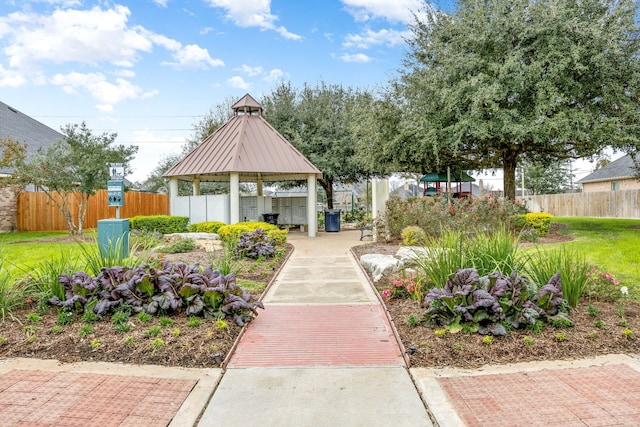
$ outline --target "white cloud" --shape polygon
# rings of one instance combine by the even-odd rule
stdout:
[[[353,47],[361,49],[367,49],[372,46],[381,45],[393,46],[404,43],[405,38],[409,36],[409,31],[400,31],[383,29],[379,31],[374,31],[368,28],[363,34],[348,34],[345,38],[345,42],[343,42],[343,46],[347,48],[351,48]]]
[[[245,81],[242,77],[238,76],[234,76],[227,80],[227,82],[231,87],[241,89],[248,90],[250,87],[249,83]]]
[[[153,0],[153,4],[154,2],[157,6],[165,8],[167,7],[168,0]]]
[[[20,70],[37,71],[39,63],[49,63],[60,64],[70,62],[76,62],[96,66],[106,62],[122,67],[133,67],[143,53],[150,53],[156,45],[171,52],[175,62],[167,63],[178,68],[205,68],[225,65],[221,60],[212,58],[207,50],[194,44],[184,46],[179,42],[163,35],[154,33],[140,26],[129,26],[128,20],[131,13],[128,7],[117,5],[112,8],[104,10],[97,6],[88,10],[58,9],[48,16],[24,12],[17,12],[0,18],[0,37],[10,35],[11,39],[5,50],[10,66]]]
[[[223,66],[225,65],[223,61],[219,59],[215,59],[210,56],[206,48],[201,48],[196,45],[188,45],[173,54],[173,58],[178,62],[171,63],[169,62],[164,62],[163,65],[171,65],[178,69],[182,69],[186,68],[193,69],[207,69],[207,66],[216,67]]]
[[[20,69],[32,69],[40,61],[58,64],[66,62],[76,62],[94,64],[104,61],[130,67],[138,58],[139,52],[150,52],[154,44],[138,27],[127,27],[127,21],[130,14],[129,9],[123,6],[116,6],[112,9],[102,10],[99,6],[88,10],[58,9],[48,16],[22,12],[13,13],[0,19],[0,25],[8,27],[12,37],[11,42],[5,49],[5,53],[9,58],[9,63],[12,67]]]
[[[204,35],[208,34],[208,33],[213,31],[215,29],[212,27],[204,27],[199,33],[200,35]]]
[[[7,70],[0,64],[0,87],[17,87],[26,84],[27,80],[21,72],[13,70]]]
[[[263,73],[263,68],[260,66],[251,66],[244,64],[240,67],[233,70],[238,71],[239,71],[244,73],[251,77],[253,77],[259,75]]]
[[[272,69],[264,79],[266,81],[270,82],[274,82],[279,80],[285,77],[286,73],[285,73],[280,69]]]
[[[101,112],[106,113],[112,113],[113,111],[113,105],[109,104],[97,104],[96,103],[95,108]]]
[[[275,23],[279,18],[271,13],[270,8],[271,0],[245,0],[241,1],[235,0],[206,0],[213,7],[225,9],[226,13],[226,18],[234,22],[235,25],[242,27],[257,27],[263,30],[269,30],[276,31],[285,38],[295,40],[301,39],[301,36],[290,32],[283,26],[276,26]]]
[[[136,74],[133,70],[127,69],[119,69],[115,71],[114,74],[120,77],[131,78],[135,77],[137,75]]]
[[[360,53],[358,54],[345,54],[341,56],[340,57],[341,60],[345,62],[356,63],[367,63],[373,61],[371,60],[373,59],[365,54]]]
[[[66,74],[57,74],[51,79],[51,83],[62,87],[65,92],[74,95],[79,94],[80,89],[86,91],[100,103],[95,107],[102,111],[110,111],[114,105],[128,99],[135,99],[152,97],[158,94],[158,90],[148,91],[146,92],[141,88],[122,78],[117,78],[114,84],[108,81],[103,73],[81,73],[73,72]]]
[[[396,0],[392,1],[386,0],[341,0],[346,7],[347,12],[351,14],[357,21],[366,21],[377,18],[381,18],[393,22],[401,22],[406,23],[413,22],[413,17],[412,12],[417,12],[423,8],[428,3],[423,0]]]

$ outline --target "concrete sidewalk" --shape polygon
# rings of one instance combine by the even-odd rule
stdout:
[[[15,359],[0,361],[0,426],[167,426],[351,426],[583,426],[640,426],[640,361],[632,356],[612,355],[585,360],[490,366],[475,370],[406,368],[402,351],[372,287],[348,249],[360,243],[358,230],[319,234],[315,239],[292,233],[290,240],[296,249],[264,299],[266,310],[251,323],[224,371],[220,369],[192,369],[98,363],[59,364],[54,361]]]
[[[221,423],[227,426],[432,426],[429,416],[405,365],[403,355],[377,296],[348,249],[359,242],[359,231],[345,231],[337,233],[320,233],[315,239],[292,235],[289,241],[295,246],[295,250],[264,299],[266,310],[253,321],[242,338],[223,378],[200,422],[200,427]],[[234,402],[246,402],[241,411]]]

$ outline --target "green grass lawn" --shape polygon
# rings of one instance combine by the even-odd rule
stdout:
[[[560,233],[572,236],[575,240],[568,242],[555,244],[550,246],[563,245],[583,253],[587,261],[596,266],[602,271],[610,273],[627,285],[637,287],[640,283],[640,220],[627,219],[566,217],[554,217],[551,221],[568,225]]]
[[[16,232],[14,233],[6,233],[0,234],[0,257],[2,260],[2,266],[15,278],[25,276],[35,267],[40,263],[47,260],[49,261],[62,258],[80,257],[81,251],[78,243],[74,242],[36,242],[39,240],[53,237],[66,236],[68,233],[60,232]],[[85,233],[85,236],[90,236],[96,233]]]

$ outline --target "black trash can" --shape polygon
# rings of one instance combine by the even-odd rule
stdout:
[[[277,224],[279,213],[264,213],[263,215],[262,213],[263,221],[265,222],[273,225],[277,225]]]
[[[340,215],[341,209],[335,209],[333,210],[324,210],[325,218],[325,232],[340,232]]]

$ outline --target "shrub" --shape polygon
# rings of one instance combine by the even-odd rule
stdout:
[[[203,222],[189,225],[188,230],[190,232],[218,233],[219,228],[225,225],[225,223],[217,221],[212,221],[208,222]]]
[[[463,199],[454,199],[449,202],[444,198],[429,198],[413,198],[407,201],[396,199],[391,199],[387,201],[385,214],[376,219],[376,227],[380,237],[384,239],[397,240],[401,238],[402,230],[408,226],[417,226],[430,236],[438,236],[442,230],[451,229],[463,230],[476,229],[493,229],[497,226],[511,228],[514,223],[515,215],[525,213],[527,208],[518,201],[513,202],[508,199],[487,197],[479,200]]]
[[[190,252],[196,249],[196,245],[193,239],[185,239],[181,238],[174,241],[168,244],[157,249],[158,252],[171,254],[178,253],[183,253]]]
[[[273,256],[275,252],[275,249],[272,243],[262,229],[258,228],[253,232],[243,232],[240,236],[238,243],[235,248],[234,251],[235,256],[239,258],[245,257],[254,259],[261,258],[267,258]]]
[[[408,226],[403,229],[401,233],[402,241],[403,245],[408,246],[420,246],[426,244],[426,233],[420,227],[416,226]]]
[[[528,213],[524,215],[526,227],[537,231],[540,236],[546,236],[549,232],[552,215],[546,212],[536,212],[534,213]]]
[[[281,244],[286,243],[288,234],[288,230],[284,229],[283,230],[277,229],[276,230],[272,230],[266,231],[266,234],[269,239],[269,240],[273,241],[274,244]]]
[[[189,221],[189,217],[183,216],[156,215],[154,216],[138,216],[129,218],[131,229],[136,229],[148,231],[155,231],[164,234],[187,232],[187,225]]]
[[[593,268],[587,273],[588,279],[583,292],[583,295],[591,300],[611,302],[615,302],[619,300],[621,296],[620,290],[621,282],[615,278],[612,274],[600,271],[596,268]]]
[[[267,234],[272,231],[279,230],[277,226],[275,225],[264,222],[240,222],[238,223],[229,225],[225,225],[219,228],[218,233],[222,240],[237,242],[240,236],[244,232],[255,232],[259,227]]]

